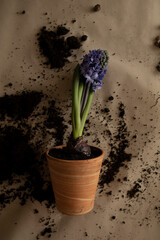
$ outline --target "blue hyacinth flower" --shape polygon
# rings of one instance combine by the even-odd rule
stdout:
[[[80,74],[83,76],[86,81],[86,83],[90,82],[91,87],[94,92],[96,92],[96,90],[101,88],[103,84],[102,85],[102,81],[107,71],[107,67],[109,56],[108,58],[108,54],[106,50],[102,50],[98,49],[99,50],[95,50],[89,51],[89,54],[85,55],[82,62],[80,66]]]

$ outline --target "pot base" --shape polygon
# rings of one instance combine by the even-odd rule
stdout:
[[[79,216],[89,213],[91,210],[92,212],[92,210],[94,206],[95,205],[91,206],[93,207],[85,211],[77,212],[73,212],[62,210],[61,206],[60,208],[56,205],[57,210],[63,214],[70,216]]]
[[[72,197],[62,195],[54,191],[55,192],[56,208],[61,212],[67,215],[74,216],[82,215],[87,213],[91,211],[93,209],[94,205],[94,195],[92,199],[82,198],[81,193],[79,195],[78,192],[74,198]],[[84,197],[86,197],[85,195]]]

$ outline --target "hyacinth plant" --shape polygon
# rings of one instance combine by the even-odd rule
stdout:
[[[68,147],[84,154],[88,156],[91,154],[91,150],[88,144],[83,141],[82,137],[83,131],[89,110],[90,109],[93,97],[96,92],[96,90],[102,88],[102,81],[107,71],[108,59],[109,59],[107,51],[98,49],[99,50],[93,50],[88,53],[90,54],[85,55],[81,64],[76,66],[73,77],[72,90],[72,136],[68,143]]]

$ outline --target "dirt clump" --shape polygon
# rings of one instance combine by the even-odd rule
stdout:
[[[40,51],[46,58],[47,60],[46,64],[50,65],[51,68],[62,68],[68,60],[68,56],[69,58],[72,54],[72,51],[81,47],[81,42],[79,38],[80,37],[72,36],[65,36],[71,31],[65,27],[61,25],[59,26],[58,26],[56,31],[48,30],[44,27],[42,28],[38,34],[38,40]]]

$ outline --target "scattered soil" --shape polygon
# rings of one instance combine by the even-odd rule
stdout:
[[[129,143],[128,139],[127,139],[129,135],[125,121],[124,117],[125,115],[125,110],[124,105],[125,104],[121,103],[119,105],[119,122],[117,131],[115,136],[112,139],[112,135],[110,133],[110,145],[111,149],[108,158],[104,160],[103,165],[105,168],[101,175],[100,181],[99,183],[101,187],[104,187],[104,184],[108,184],[112,182],[115,178],[121,167],[125,165],[125,162],[131,161],[132,155],[126,152],[125,150],[129,147]],[[106,112],[105,108],[102,112]]]
[[[101,110],[101,111],[105,113],[109,113],[110,112],[109,108],[105,108]]]
[[[52,232],[51,228],[47,228],[47,227],[41,232],[41,236],[43,236],[47,234],[48,233],[52,233]]]
[[[160,48],[160,36],[157,36],[155,39],[154,44],[156,47]],[[156,67],[157,71],[159,71],[160,73],[160,62],[159,62]]]
[[[100,4],[96,4],[93,9],[95,12],[102,10],[101,9],[101,8]]]
[[[53,99],[50,103],[50,107],[48,108],[47,115],[48,117],[44,124],[48,129],[55,129],[55,130],[52,134],[52,135],[56,142],[55,144],[56,146],[64,144],[63,143],[63,137],[67,127],[63,122],[64,122],[64,118],[59,115],[58,109],[55,108],[55,102]]]
[[[66,147],[65,147],[61,149],[54,149],[50,150],[49,154],[54,157],[61,159],[72,160],[82,160],[89,159],[97,157],[101,154],[101,151],[100,150],[93,147],[91,147],[91,155],[88,157],[83,154],[79,152],[69,152],[68,148]]]
[[[9,126],[4,128],[0,128],[0,161],[1,165],[0,172],[0,180],[9,179],[13,173],[17,174],[22,175],[29,170],[31,166],[35,163],[35,153],[32,147],[28,143],[29,139],[29,135],[27,134],[24,135],[23,131],[12,126],[10,128]]]
[[[75,36],[71,36],[65,37],[63,36],[67,34],[71,31],[65,27],[61,25],[57,27],[57,31],[55,31],[47,30],[46,27],[43,27],[38,34],[38,40],[41,53],[47,58],[47,62],[46,64],[50,65],[51,68],[62,68],[68,60],[67,58],[72,55],[72,50],[75,49],[79,49],[81,46],[80,39]]]
[[[111,96],[107,99],[110,101],[114,100],[114,98],[115,97]]]
[[[44,143],[44,139],[38,139],[39,142],[31,143],[34,133],[41,131],[46,132],[46,126],[51,127],[56,130],[54,136],[56,139],[57,143],[62,143],[63,137],[65,126],[63,123],[63,118],[60,117],[60,110],[55,108],[55,101],[48,101],[49,106],[47,110],[42,112],[37,108],[39,103],[42,102],[44,95],[40,92],[31,91],[33,92],[24,92],[13,95],[6,95],[0,98],[1,115],[0,116],[1,123],[4,127],[0,127],[0,162],[1,166],[0,171],[0,185],[1,189],[0,204],[0,210],[4,209],[8,204],[12,203],[15,199],[19,199],[21,205],[24,205],[28,200],[33,201],[44,202],[47,208],[54,204],[54,197],[45,156],[44,154],[41,154],[39,150]],[[30,119],[36,121],[37,116],[41,116],[41,114],[46,115],[46,120],[42,127],[37,126],[33,128],[30,124]],[[58,129],[61,129],[61,134],[58,134]],[[33,114],[35,108],[37,112]],[[35,215],[38,212],[34,211]],[[7,119],[10,117],[9,122]],[[44,134],[41,138],[45,137]],[[9,188],[4,186],[10,186]]]
[[[63,26],[58,26],[57,28],[57,32],[56,32],[58,36],[65,35],[70,31],[70,30]]]
[[[160,61],[156,67],[157,71],[159,71],[160,73]]]
[[[81,45],[78,38],[74,36],[71,36],[67,38],[66,41],[69,48],[70,49],[79,49]]]
[[[138,190],[142,187],[141,186],[139,183],[135,183],[133,187],[129,190],[127,192],[127,196],[130,198],[132,198],[136,196],[139,191],[140,193],[140,190]]]
[[[40,212],[36,209],[34,209],[34,214],[38,214]]]
[[[155,42],[154,43],[156,47],[160,48],[160,36],[158,36],[155,38]]]
[[[105,194],[109,195],[107,196],[112,195],[112,191],[110,191]]]
[[[87,35],[83,35],[81,38],[81,41],[86,41],[88,37]]]
[[[27,12],[24,10],[20,12],[17,12],[18,15],[25,14]]]
[[[5,87],[12,87],[14,85],[11,83],[7,83],[9,84],[5,85]]]
[[[29,132],[24,135],[23,131],[14,127],[7,126],[1,130],[0,139],[0,161],[1,165],[0,172],[0,184],[8,183],[11,188],[4,188],[1,192],[0,205],[0,209],[5,207],[16,199],[19,199],[21,205],[25,204],[27,200],[36,200],[40,202],[45,201],[47,207],[54,203],[54,198],[52,189],[50,181],[43,178],[44,174],[43,163],[44,159],[39,159],[42,161],[37,161],[38,153],[30,143],[30,139]]]
[[[33,91],[31,92],[24,92],[14,95],[6,95],[2,97],[0,97],[0,120],[5,120],[3,119],[7,116],[15,119],[15,120],[19,120],[28,118],[35,108],[39,103],[40,102],[42,97],[42,93],[40,92]]]

